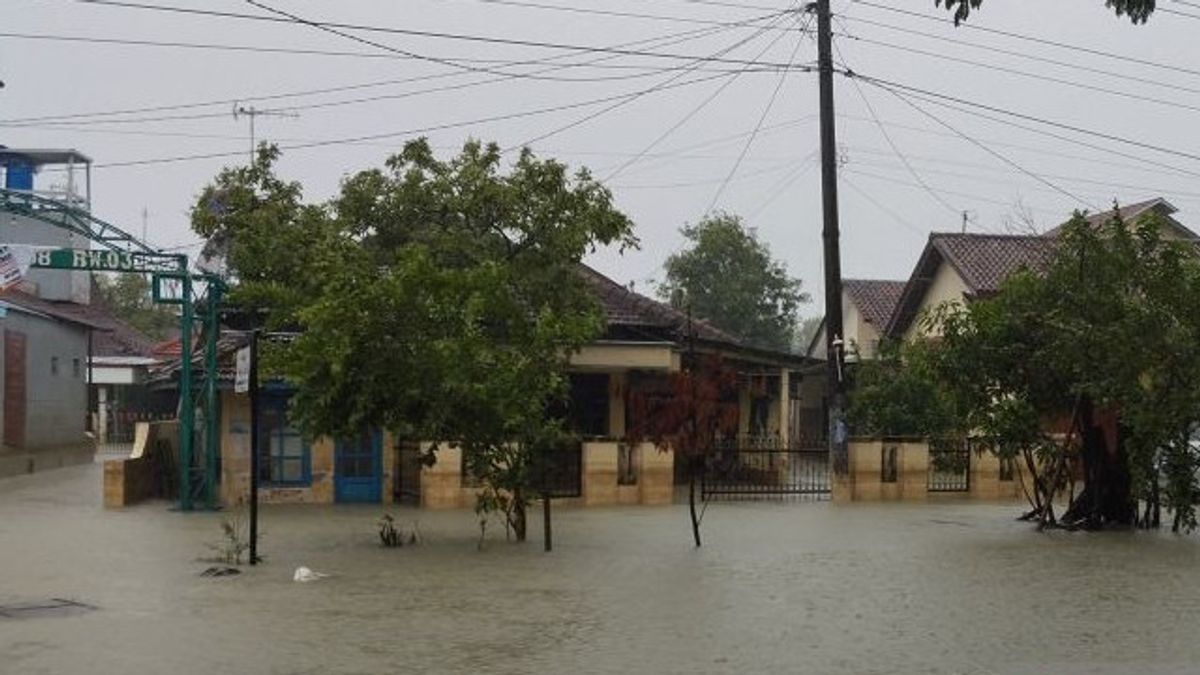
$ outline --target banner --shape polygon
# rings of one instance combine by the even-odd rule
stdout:
[[[35,250],[31,246],[4,244],[0,244],[0,290],[5,290],[14,286],[24,279],[31,265]]]

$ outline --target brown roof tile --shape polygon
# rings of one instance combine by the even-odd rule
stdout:
[[[972,294],[986,294],[996,292],[1007,278],[1022,268],[1039,269],[1048,262],[1056,241],[1051,237],[1032,235],[1006,235],[933,233],[929,242],[955,268]]]
[[[864,320],[880,330],[884,329],[900,300],[907,282],[890,280],[843,279],[843,288],[863,316]]]

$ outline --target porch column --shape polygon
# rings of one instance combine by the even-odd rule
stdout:
[[[781,447],[788,447],[790,436],[790,371],[786,367],[780,369],[779,412],[779,435]]]
[[[626,433],[626,392],[628,385],[628,372],[623,370],[609,374],[609,404],[608,437],[618,439],[623,438]]]

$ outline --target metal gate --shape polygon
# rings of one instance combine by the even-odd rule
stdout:
[[[929,465],[927,481],[927,490],[932,493],[970,492],[970,462],[972,449],[970,442],[951,441],[930,443],[929,452]]]
[[[703,500],[779,499],[798,498],[820,500],[828,499],[831,491],[829,453],[823,442],[818,439],[800,439],[786,444],[773,437],[743,437],[720,444],[707,458],[701,482]]]

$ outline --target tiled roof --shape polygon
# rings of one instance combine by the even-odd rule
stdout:
[[[1131,223],[1135,222],[1141,217],[1150,213],[1155,212],[1164,217],[1167,223],[1181,237],[1187,239],[1197,239],[1199,236],[1170,216],[1179,210],[1165,199],[1159,197],[1120,207],[1116,211],[1124,222]],[[1114,214],[1114,209],[1107,209],[1087,215],[1086,219],[1091,225],[1096,226],[1103,224],[1112,218]],[[1057,235],[1065,225],[1065,223],[1052,229],[1046,233],[1049,237]]]
[[[106,330],[103,326],[83,315],[78,309],[85,306],[67,302],[57,302],[46,300],[21,290],[11,288],[0,292],[0,300],[30,312],[44,315],[58,320],[65,321],[100,330]]]
[[[890,280],[843,279],[843,288],[862,315],[865,321],[880,330],[884,329],[900,300],[907,282]]]
[[[688,318],[685,312],[635,292],[585,265],[580,265],[581,274],[602,306],[608,327],[625,326],[662,329],[681,339],[686,336]],[[720,329],[704,320],[694,318],[692,322],[695,336],[698,340],[722,343],[738,346],[743,346],[737,337]]]
[[[986,294],[996,292],[1007,278],[1022,268],[1039,269],[1048,262],[1056,241],[1051,237],[1032,235],[1006,235],[935,233],[930,236],[929,244],[937,249],[945,260],[954,267],[972,294]]]

